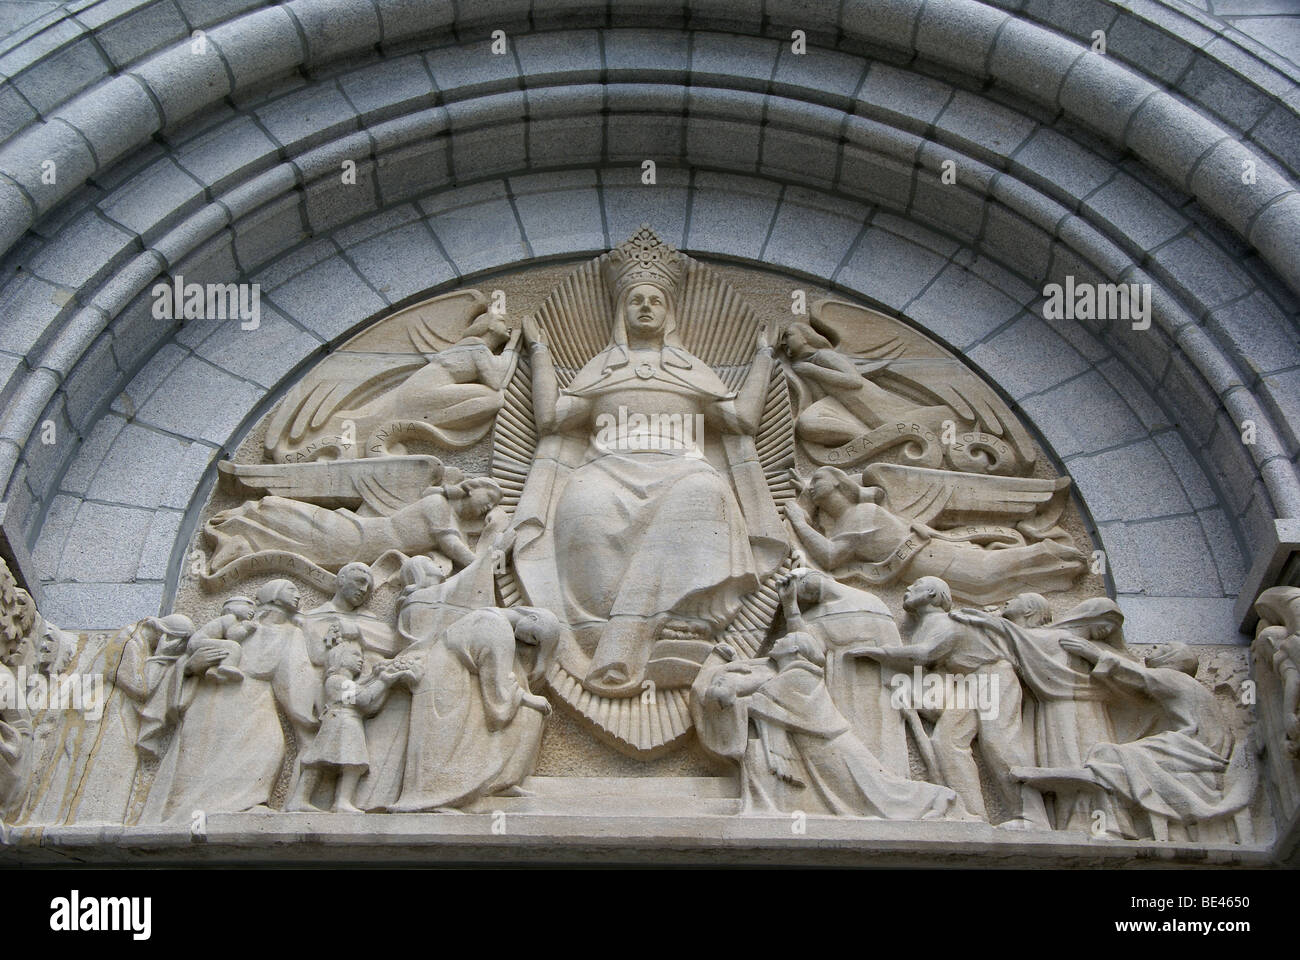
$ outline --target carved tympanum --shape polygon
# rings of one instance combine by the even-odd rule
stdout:
[[[113,635],[71,636],[40,620],[11,580],[0,579],[1,686],[15,688],[27,667],[49,681],[74,671],[107,681],[102,721],[58,710],[0,710],[0,789],[18,823],[185,823],[198,812],[436,812],[529,798],[553,703],[597,738],[581,749],[615,749],[639,762],[678,751],[736,772],[741,814],[804,813],[914,820],[989,821],[1011,829],[1081,831],[1117,839],[1213,837],[1250,842],[1255,778],[1249,738],[1182,646],[1142,659],[1124,645],[1119,606],[1088,594],[1084,535],[1066,478],[1052,475],[1016,415],[968,367],[904,323],[863,307],[828,299],[783,322],[753,307],[733,276],[675,250],[648,228],[571,272],[522,317],[495,311],[479,290],[459,290],[396,312],[343,345],[296,383],[237,457],[219,465],[219,486],[195,539],[203,557],[185,594],[205,616],[150,618]],[[1289,744],[1297,739],[1296,595],[1267,592],[1256,656],[1276,673]]]

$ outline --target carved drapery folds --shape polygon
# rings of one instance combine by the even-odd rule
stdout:
[[[30,825],[92,822],[186,824],[199,812],[429,813],[530,797],[551,735],[556,755],[611,753],[647,765],[680,756],[736,781],[735,810],[748,816],[792,813],[994,823],[1011,830],[1083,832],[1110,839],[1254,843],[1257,755],[1230,681],[1206,682],[1196,653],[1175,643],[1144,656],[1124,644],[1122,612],[1102,591],[1067,477],[1056,476],[1008,405],[963,363],[900,321],[852,304],[823,299],[806,316],[772,317],[751,305],[741,279],[672,249],[645,226],[624,244],[570,272],[522,315],[510,314],[478,290],[455,291],[394,313],[328,356],[294,385],[235,457],[219,465],[219,484],[194,540],[202,557],[180,590],[187,615],[151,618],[111,635],[72,637],[43,622],[6,573],[0,580],[6,690],[35,678],[98,677],[99,713],[12,704],[0,711],[0,786],[11,823]],[[1255,667],[1270,671],[1279,742],[1296,751],[1300,678],[1293,591],[1264,595]]]

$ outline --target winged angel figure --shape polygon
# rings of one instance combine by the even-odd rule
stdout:
[[[926,338],[878,312],[840,301],[824,300],[812,305],[809,321],[789,324],[781,340],[797,410],[797,433],[805,453],[814,463],[844,467],[899,456],[907,465],[1018,477],[1032,472],[1036,453],[1025,429],[986,383],[955,358],[940,356]]]
[[[326,359],[287,394],[270,418],[264,446],[269,460],[280,463],[404,454],[414,445],[453,450],[467,449],[485,438],[503,401],[503,389],[516,367],[519,330],[511,331],[504,314],[490,310],[482,292],[470,289],[435,298],[395,314],[371,334],[356,339]]]
[[[408,556],[438,555],[451,567],[465,569],[485,550],[496,548],[509,518],[499,507],[503,492],[491,478],[466,478],[431,455],[410,455],[291,464],[218,464],[222,483],[231,492],[251,497],[239,506],[213,515],[204,526],[204,535],[213,549],[204,585],[225,588],[254,573],[275,570],[295,573],[323,590],[333,590],[334,573],[354,560],[370,564],[380,582],[394,575]],[[470,547],[467,539],[478,534],[478,552]]]
[[[296,574],[323,589],[330,589],[333,572],[352,560],[372,564],[380,581],[393,576],[406,556],[432,556],[445,568],[466,567],[478,553],[494,548],[508,517],[498,507],[503,492],[490,478],[467,478],[425,450],[462,450],[482,441],[490,431],[517,363],[518,334],[477,289],[437,297],[400,311],[331,354],[289,392],[270,416],[264,443],[267,464],[221,463],[219,469],[224,489],[250,499],[209,519],[202,531],[213,552],[203,581],[209,588],[228,587],[251,574],[273,570]]]
[[[871,589],[907,577],[935,576],[945,580],[956,595],[977,603],[992,603],[1021,593],[1067,589],[1087,565],[1084,557],[1058,522],[1067,503],[1069,478],[1050,479],[1006,477],[888,464],[873,464],[865,470],[860,484],[836,467],[819,467],[801,487],[814,505],[816,521],[795,501],[786,506],[787,517],[812,560],[839,579]]]

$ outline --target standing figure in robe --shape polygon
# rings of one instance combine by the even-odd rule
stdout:
[[[1094,598],[1084,601],[1053,622],[1043,624],[1045,601],[1031,593],[1015,597],[1001,616],[972,609],[954,610],[953,618],[983,631],[1012,657],[1017,673],[1033,700],[1034,743],[1038,766],[1079,767],[1093,744],[1118,740],[1113,712],[1116,705],[1113,691],[1096,682],[1086,663],[1073,653],[1066,642],[1080,639],[1119,646],[1123,614],[1114,600]],[[1064,782],[1052,791],[1054,829],[1091,833],[1096,810],[1104,814],[1104,830],[1109,836],[1134,838],[1132,817],[1109,796]],[[1039,622],[1040,626],[1021,625]]]
[[[1009,773],[1010,767],[1026,764],[1034,755],[1032,739],[1024,722],[1023,692],[1012,655],[997,637],[959,619],[952,611],[952,597],[947,583],[936,577],[921,577],[907,588],[902,604],[911,617],[912,633],[903,646],[866,648],[863,653],[895,667],[933,666],[940,672],[983,679],[994,693],[989,704],[945,703],[931,736],[936,759],[945,782],[956,789],[969,810],[992,823],[984,802],[980,775],[972,747],[976,742],[992,782],[1010,816],[999,825],[1010,829],[1051,828],[1041,794],[1019,783]]]
[[[174,614],[163,618],[149,618],[120,632],[110,640],[104,652],[105,674],[105,702],[99,724],[91,740],[85,747],[84,767],[78,781],[64,801],[66,812],[64,822],[100,822],[121,824],[126,819],[133,794],[138,761],[139,710],[161,681],[163,671],[153,656],[159,645],[171,641],[182,641],[194,631],[194,624],[185,615]]]
[[[691,709],[702,744],[713,753],[736,761],[741,765],[742,813],[798,810],[896,820],[969,819],[956,793],[948,787],[908,779],[889,773],[856,734],[830,697],[824,678],[824,654],[816,638],[805,632],[792,632],[776,639],[767,658],[739,660],[725,643],[717,649],[726,662],[706,666],[697,678]],[[758,737],[749,738],[751,723]]]
[[[890,704],[890,670],[859,654],[863,647],[901,644],[897,626],[887,606],[874,594],[841,584],[816,570],[794,570],[779,588],[788,630],[811,632],[826,649],[825,678],[832,700],[853,726],[854,731],[892,774],[905,777],[910,773],[903,713]]]
[[[218,683],[205,675],[225,654],[219,647],[201,648],[178,656],[141,712],[140,751],[161,760],[140,821],[150,823],[190,819],[194,811],[238,812],[268,809],[289,748],[278,710],[282,710],[296,731],[309,731],[317,726],[315,707],[321,679],[308,654],[307,643],[298,624],[299,592],[291,581],[280,579],[265,582],[257,592],[256,631],[241,644],[241,683]]]
[[[85,769],[87,750],[97,728],[97,721],[91,719],[83,709],[66,709],[77,704],[71,694],[84,686],[83,677],[93,684],[96,673],[102,683],[108,635],[92,633],[84,639],[38,617],[36,652],[36,670],[48,690],[45,705],[36,708],[32,718],[33,739],[30,772],[32,783],[16,821],[31,823],[62,823],[68,815],[68,804]],[[33,678],[29,677],[28,684],[30,698]]]
[[[400,648],[396,632],[391,625],[365,609],[374,594],[374,574],[366,563],[350,562],[339,570],[335,579],[335,592],[329,600],[303,614],[303,628],[308,633],[323,638],[334,622],[357,630],[363,650],[372,655],[368,660],[392,657]]]
[[[18,705],[18,681],[14,669],[19,663],[23,641],[20,636],[6,633],[3,637],[3,648],[0,652],[0,692],[8,706],[0,708],[0,821],[5,819],[12,808],[20,807],[30,774],[32,734],[30,713],[26,707]]]
[[[333,772],[336,778],[332,811],[344,813],[365,813],[354,802],[358,784],[370,765],[364,722],[366,717],[378,712],[395,683],[417,683],[417,673],[394,661],[383,661],[363,679],[364,657],[360,643],[355,639],[340,639],[328,651],[319,730],[298,756],[301,772],[297,791],[286,805],[287,811],[308,812],[316,810],[309,800],[323,775]]]
[[[720,630],[787,552],[786,538],[754,450],[753,436],[761,421],[773,363],[771,346],[761,330],[748,376],[738,392],[732,393],[709,366],[683,348],[677,335],[681,265],[677,252],[645,231],[610,253],[613,312],[610,342],[561,391],[547,341],[531,318],[523,322],[532,360],[532,406],[541,440],[515,515],[514,567],[530,603],[555,611],[571,630],[558,653],[561,666],[595,695],[617,698],[639,695],[647,678],[664,688],[688,686]],[[669,424],[689,425],[693,442],[684,442],[686,430],[663,429]],[[702,418],[707,436],[701,446],[693,428]]]
[[[462,807],[484,796],[519,794],[519,784],[532,771],[540,745],[544,718],[552,711],[548,701],[531,690],[543,680],[562,630],[558,619],[547,610],[518,606],[475,610],[457,619],[441,636],[420,641],[407,651],[408,659],[424,652],[423,678],[412,691],[408,749],[400,798],[388,808],[392,812],[432,811]],[[517,645],[536,648],[533,664],[526,664]]]

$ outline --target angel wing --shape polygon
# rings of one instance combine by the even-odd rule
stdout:
[[[307,440],[309,435],[325,427],[337,411],[356,408],[395,387],[424,365],[423,359],[416,357],[407,362],[395,362],[392,356],[366,355],[340,352],[327,357],[305,378],[293,387],[276,407],[269,422],[265,442],[265,449],[273,458],[278,459]]]
[[[444,466],[438,458],[426,455],[412,455],[349,460],[317,461],[288,464],[245,464],[223,461],[218,464],[219,480],[225,492],[254,499],[267,495],[275,495],[331,507],[360,508],[376,515],[390,515],[401,507],[417,500],[427,487],[457,482],[463,477],[458,469]]]
[[[1056,525],[1068,497],[1070,480],[1064,477],[1052,479],[1006,477],[879,463],[868,466],[863,475],[863,484],[884,490],[886,505],[891,512],[937,528],[953,524],[979,521],[1030,522],[1030,532],[1045,531]]]
[[[377,397],[392,390],[425,365],[430,356],[456,343],[469,324],[488,309],[488,301],[479,290],[464,290],[427,300],[395,313],[321,361],[285,395],[271,415],[264,444],[270,458],[282,463],[341,411],[358,409]]]
[[[935,345],[918,332],[909,329],[885,314],[843,301],[820,300],[810,308],[810,325],[852,359],[863,375],[874,374],[873,378],[881,387],[892,388],[925,404],[942,404],[951,407],[958,416],[977,425],[980,430],[1011,442],[1026,464],[1032,465],[1036,453],[1026,430],[993,389],[956,358],[937,355]]]

